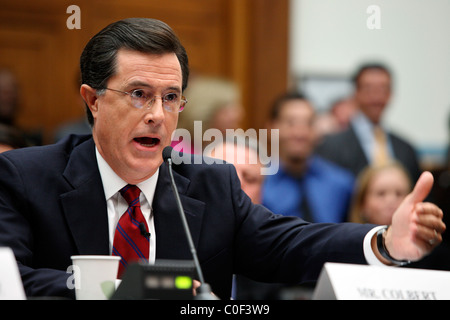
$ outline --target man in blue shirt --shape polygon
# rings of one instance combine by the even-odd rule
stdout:
[[[271,115],[272,129],[279,129],[280,163],[280,169],[277,174],[266,177],[263,192],[263,204],[275,212],[285,215],[298,216],[308,221],[315,222],[341,222],[346,221],[354,184],[354,178],[352,174],[344,169],[318,156],[313,154],[316,140],[316,135],[314,129],[315,112],[313,107],[302,95],[295,93],[288,93],[277,99],[273,106]]]

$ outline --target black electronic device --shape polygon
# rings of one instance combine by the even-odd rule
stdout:
[[[155,264],[141,263],[135,263],[128,266],[117,289],[111,298],[113,300],[140,300],[153,299],[176,300],[188,300],[193,299],[193,281],[196,271],[194,264],[192,260],[156,260]]]

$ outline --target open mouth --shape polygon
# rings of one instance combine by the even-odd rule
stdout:
[[[156,138],[146,137],[138,137],[133,139],[136,142],[140,145],[144,147],[149,148],[156,146],[160,143],[160,139]]]

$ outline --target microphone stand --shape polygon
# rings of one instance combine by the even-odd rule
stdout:
[[[197,290],[197,294],[195,297],[196,300],[219,300],[216,296],[212,294],[209,284],[205,283],[195,247],[185,215],[173,175],[172,166],[172,161],[171,156],[166,155],[170,153],[165,150],[169,150],[171,155],[172,147],[166,147],[163,151],[164,160],[166,160],[168,164],[169,173],[171,181],[171,185],[176,201],[178,209],[189,245],[193,258],[195,267],[198,275],[201,286]]]

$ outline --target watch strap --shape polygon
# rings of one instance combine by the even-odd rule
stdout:
[[[384,258],[394,265],[398,266],[402,266],[407,265],[411,262],[408,260],[398,260],[392,257],[389,253],[385,245],[385,233],[387,232],[388,226],[383,227],[385,228],[380,229],[377,233],[377,248],[380,253],[383,257]]]

